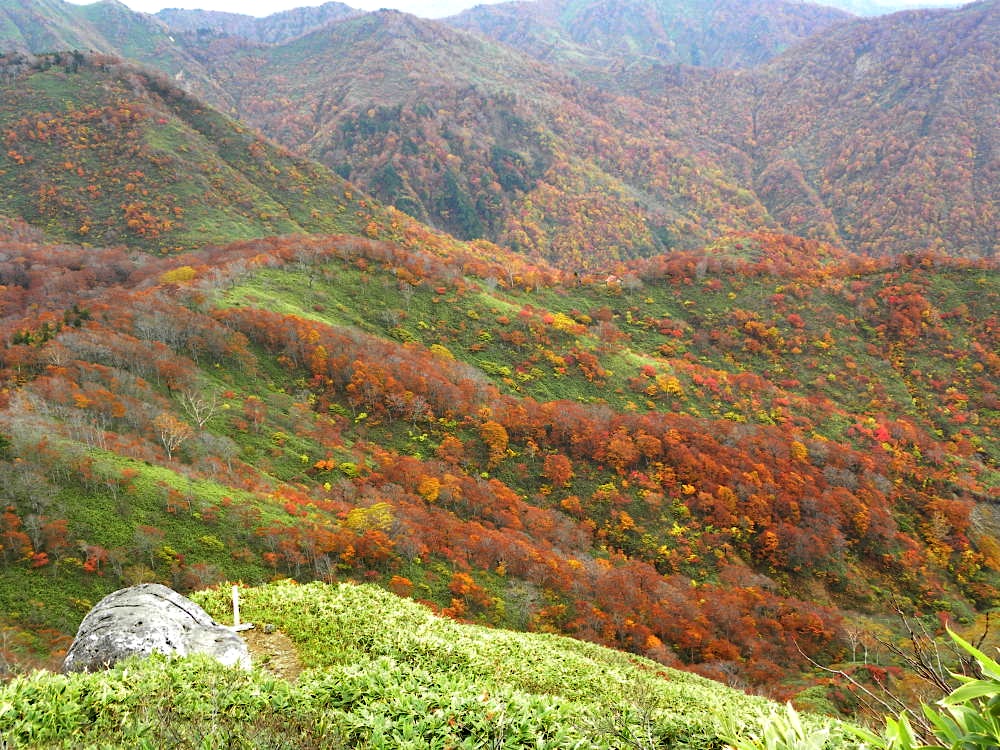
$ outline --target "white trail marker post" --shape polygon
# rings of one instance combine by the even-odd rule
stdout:
[[[237,584],[233,584],[232,589],[233,619],[232,631],[240,631],[255,628],[252,623],[240,623],[239,596],[239,589]]]

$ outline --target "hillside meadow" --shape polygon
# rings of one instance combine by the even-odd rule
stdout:
[[[620,269],[613,279],[573,276],[518,260],[487,261],[483,249],[413,232],[400,244],[355,237],[287,237],[237,243],[176,257],[131,256],[123,251],[45,245],[34,231],[13,223],[3,273],[14,282],[6,311],[4,435],[3,605],[8,665],[54,662],[83,615],[102,595],[123,585],[156,579],[188,592],[227,579],[259,584],[273,578],[368,581],[428,604],[449,617],[513,629],[569,634],[784,698],[796,695],[827,712],[856,710],[852,696],[810,673],[812,663],[837,663],[849,654],[847,632],[891,632],[894,600],[913,613],[971,622],[996,596],[997,549],[991,543],[988,498],[996,491],[995,270],[985,264],[926,257],[878,263],[778,235],[741,236],[702,251]],[[100,277],[83,259],[100,260]]]

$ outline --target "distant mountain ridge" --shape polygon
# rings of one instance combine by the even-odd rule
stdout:
[[[212,33],[243,38],[251,41],[272,44],[278,44],[298,37],[322,27],[334,21],[363,13],[340,2],[327,2],[318,6],[297,8],[277,13],[261,18],[242,14],[217,11],[193,10],[165,8],[154,15],[173,31],[201,35]]]
[[[227,96],[210,74],[182,47],[176,43],[167,27],[153,16],[135,12],[117,0],[99,0],[88,5],[78,5],[61,0],[0,0],[0,51],[40,54],[77,50],[81,52],[98,52],[134,61],[172,77],[198,96],[224,107],[228,105]]]
[[[117,0],[100,0],[85,6],[58,0],[0,0],[0,49],[22,52],[39,53],[66,51],[74,49],[137,57],[157,51],[166,55],[158,61],[166,65],[176,52],[165,26],[149,15],[135,12]]]
[[[919,0],[912,2],[906,0],[881,2],[877,0],[832,0],[824,3],[859,16],[879,16],[904,11],[926,8],[934,9],[947,8],[956,8],[967,3],[963,2],[955,2],[950,0],[946,2],[919,2]]]
[[[959,10],[906,12],[880,18],[847,20],[840,11],[769,1],[756,4],[750,19],[727,0],[685,4],[689,14],[671,27],[666,8],[651,0],[572,5],[559,0],[491,6],[468,12],[480,19],[498,18],[495,31],[523,11],[507,42],[393,11],[352,16],[336,2],[259,20],[280,43],[258,41],[257,18],[179,12],[171,17],[187,31],[177,31],[111,1],[81,8],[56,0],[33,6],[0,0],[19,32],[7,31],[8,45],[23,49],[31,39],[96,39],[100,48],[162,70],[193,93],[302,155],[316,158],[379,199],[462,239],[486,238],[565,266],[598,267],[618,259],[699,246],[729,232],[772,228],[832,242],[866,253],[891,254],[929,249],[964,256],[994,255],[997,249],[998,76],[988,62],[1000,56],[996,0],[975,3]],[[691,58],[690,31],[698,27],[705,65],[750,65],[753,55],[771,58],[741,70],[667,62],[682,46]],[[731,33],[703,36],[720,14]],[[579,19],[574,38],[564,33],[568,19]],[[791,38],[799,41],[773,57]]]
[[[650,58],[659,62],[711,67],[744,68],[764,62],[790,46],[851,17],[847,12],[828,7],[778,0],[610,0],[539,0],[480,5],[443,21],[452,26],[480,33],[515,47],[536,58],[584,71],[603,67],[625,58]]]
[[[386,202],[463,239],[487,237],[537,257],[568,264],[598,265],[614,259],[648,254],[671,247],[689,247],[728,230],[775,226],[751,194],[740,194],[734,180],[703,160],[680,138],[650,128],[663,114],[634,100],[623,100],[582,85],[566,73],[476,35],[390,10],[342,21],[282,46],[221,48],[221,54],[201,59],[237,98],[236,108],[246,120],[280,142],[315,157]]]

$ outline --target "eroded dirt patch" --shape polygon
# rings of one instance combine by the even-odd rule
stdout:
[[[305,668],[291,639],[281,631],[266,633],[261,629],[255,628],[241,633],[250,651],[253,665],[280,678],[293,683]]]

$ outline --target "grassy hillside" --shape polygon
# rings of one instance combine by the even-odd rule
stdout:
[[[258,635],[259,642],[288,635],[305,671],[292,680],[271,675],[268,661],[258,661],[253,672],[240,672],[196,659],[169,662],[158,659],[124,665],[106,673],[65,676],[37,672],[0,687],[0,734],[11,747],[66,748],[109,746],[157,747],[308,748],[314,747],[399,748],[452,747],[535,748],[718,747],[721,724],[728,717],[750,728],[775,709],[774,704],[644,659],[551,635],[519,634],[458,624],[434,616],[425,608],[370,586],[311,584],[305,587],[286,582],[243,590],[242,610],[254,623],[276,625],[279,635]],[[226,592],[203,591],[196,598],[220,620],[226,620]]]
[[[293,156],[183,93],[163,78],[107,58],[68,53],[31,60],[11,56],[2,60],[5,70],[0,118],[6,152],[0,159],[0,212],[21,217],[44,230],[50,237],[102,245],[119,243],[151,250],[174,251],[245,238],[303,231],[362,233],[370,220],[388,224],[377,207],[368,205],[350,186],[317,164]]]
[[[881,266],[798,240],[758,234],[622,271],[620,281],[576,278],[518,263],[514,254],[492,262],[459,243],[429,245],[410,229],[411,247],[355,238],[282,237],[138,263],[117,250],[51,248],[22,235],[0,269],[9,288],[2,367],[6,378],[0,481],[11,504],[3,518],[1,607],[11,629],[6,658],[21,662],[56,649],[98,597],[123,584],[156,579],[188,591],[227,578],[257,583],[279,574],[303,580],[366,580],[430,604],[452,617],[520,629],[567,633],[784,696],[802,692],[803,652],[826,664],[845,655],[842,627],[885,618],[889,593],[916,611],[966,619],[993,603],[1000,551],[973,521],[973,509],[997,492],[995,269],[928,258]]]

